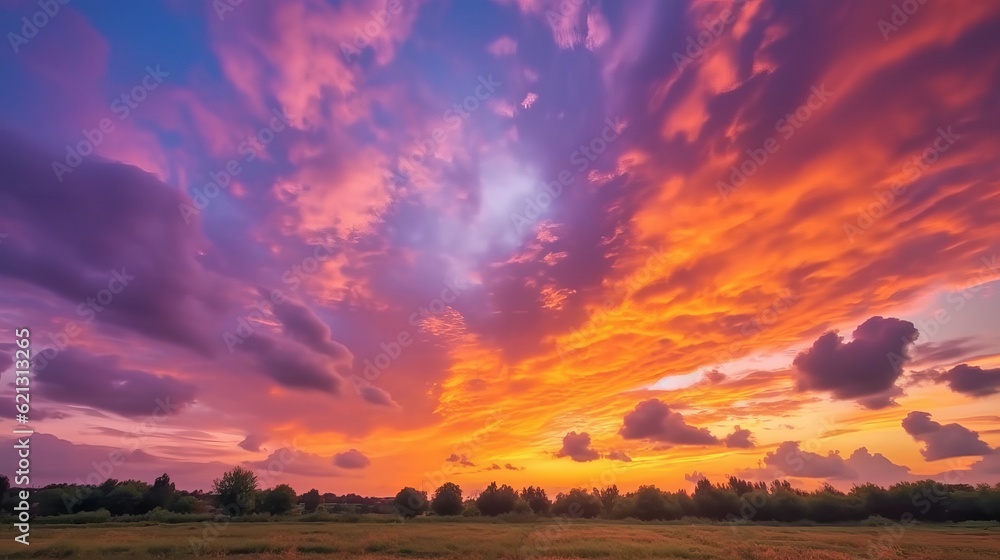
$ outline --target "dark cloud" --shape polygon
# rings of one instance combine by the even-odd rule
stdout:
[[[62,159],[35,150],[8,135],[0,132],[0,219],[14,235],[0,245],[0,275],[26,282],[50,292],[69,302],[80,316],[127,327],[155,339],[166,341],[209,356],[219,349],[221,341],[216,330],[227,309],[232,309],[229,284],[204,269],[197,256],[205,244],[198,226],[185,224],[178,207],[187,200],[178,190],[133,166],[88,159],[79,165],[61,183],[52,171],[52,161]],[[103,302],[87,307],[88,300],[96,300],[104,293]]]
[[[208,269],[212,245],[202,236],[199,222],[185,223],[179,208],[190,201],[176,189],[133,166],[87,159],[60,182],[52,172],[51,161],[62,159],[39,152],[6,134],[0,133],[0,220],[15,234],[0,245],[0,276],[32,284],[67,301],[66,313],[84,323],[95,322],[113,324],[209,357],[224,356],[223,324],[240,309],[238,284]],[[239,344],[243,354],[257,359],[248,367],[265,374],[285,386],[336,393],[338,379],[328,371],[326,363],[302,350],[313,348],[328,361],[349,362],[350,353],[329,338],[329,330],[308,309],[288,301],[276,310],[276,317],[283,322],[287,339],[279,340],[256,333]],[[51,366],[45,361],[37,365],[38,372]],[[293,340],[303,340],[302,348]]]
[[[982,341],[975,337],[964,337],[955,339],[914,345],[914,359],[912,365],[933,365],[953,363],[959,360],[968,359],[985,351],[989,351],[989,344]]]
[[[502,470],[502,466],[501,468],[498,464],[493,463],[495,464],[490,464],[492,465],[485,470],[489,471],[498,470]]]
[[[390,394],[382,389],[369,384],[359,388],[359,393],[362,399],[369,403],[381,406],[393,407],[397,407],[398,405],[392,398]]]
[[[751,448],[755,447],[752,437],[751,431],[747,429],[741,429],[740,426],[736,426],[733,433],[729,434],[723,440],[726,447],[733,448]]]
[[[989,445],[980,439],[978,433],[956,423],[943,425],[931,419],[931,414],[913,410],[902,422],[903,429],[916,440],[925,444],[920,453],[929,461],[955,457],[988,455],[994,452]]]
[[[908,360],[907,347],[917,339],[919,332],[912,323],[903,320],[876,316],[859,325],[852,334],[852,340],[846,343],[834,330],[820,336],[809,349],[799,354],[793,361],[797,374],[797,386],[800,391],[827,391],[840,400],[856,400],[867,408],[876,409],[894,405],[894,397],[901,395],[901,391],[895,384],[902,373],[902,366]]]
[[[205,461],[201,458],[191,462],[155,455],[139,449],[134,449],[134,444],[130,443],[122,447],[80,444],[61,439],[51,434],[36,432],[31,439],[32,448],[31,483],[37,487],[57,483],[99,484],[109,477],[121,480],[134,479],[150,482],[166,471],[179,488],[190,489],[206,488],[207,482],[219,477],[229,466],[216,461]],[[16,443],[16,439],[0,439],[0,445],[9,450]],[[14,470],[6,466],[0,467],[0,471],[12,476]],[[15,477],[10,476],[12,483]]]
[[[339,361],[349,361],[354,358],[346,347],[333,339],[329,327],[318,318],[313,311],[304,305],[290,301],[285,301],[280,304],[274,306],[273,314],[282,323],[285,333],[291,338],[320,353]],[[268,292],[263,290],[259,291],[263,297],[268,297]]]
[[[1000,368],[984,369],[978,366],[972,366],[964,363],[954,367],[942,376],[942,380],[948,383],[949,388],[956,392],[976,397],[981,397],[990,395],[1000,392]]]
[[[570,432],[564,436],[562,447],[556,456],[559,457],[570,457],[573,461],[582,462],[587,462],[596,460],[600,458],[600,454],[595,450],[590,447],[591,443],[591,439],[588,433],[584,432],[578,433],[574,432]]]
[[[463,466],[470,467],[474,467],[475,463],[471,462],[466,455],[459,455],[454,453],[444,460],[447,462],[456,463]]]
[[[681,414],[673,411],[664,403],[657,399],[649,399],[638,404],[633,411],[626,414],[619,434],[626,439],[644,439],[666,443],[682,445],[717,445],[720,441],[706,429],[688,425]]]
[[[329,362],[298,345],[282,339],[278,339],[259,333],[254,333],[236,348],[256,358],[255,368],[258,372],[268,376],[284,386],[300,389],[311,389],[338,395],[342,379],[332,368]]]
[[[249,434],[237,445],[241,448],[248,451],[256,452],[260,451],[261,446],[266,440],[266,436],[259,434]]]
[[[624,452],[619,450],[614,450],[610,452],[604,457],[610,460],[615,460],[625,462],[632,462],[632,458]]]
[[[702,480],[707,479],[707,477],[704,473],[697,471],[692,472],[692,473],[684,475],[685,480],[693,483],[697,483]]]
[[[331,459],[297,449],[284,447],[276,450],[260,461],[248,461],[243,463],[253,469],[259,471],[258,478],[264,478],[263,483],[267,485],[283,482],[271,480],[275,478],[272,473],[276,473],[314,477],[333,476],[337,474]]]
[[[359,451],[355,449],[349,449],[351,450],[334,455],[333,461],[336,466],[347,469],[360,469],[370,466],[371,462],[369,458]]]
[[[521,467],[517,467],[507,462],[504,466],[505,469],[514,471],[525,470]]]
[[[40,391],[46,399],[92,407],[129,417],[173,415],[195,401],[196,389],[193,384],[143,371],[122,368],[118,357],[106,355],[94,355],[82,350],[70,348],[57,354],[50,360],[47,368],[35,374]]]

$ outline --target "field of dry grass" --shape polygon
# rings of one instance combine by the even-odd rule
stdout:
[[[228,557],[242,559],[306,559],[361,558],[380,560],[407,558],[470,559],[650,559],[659,558],[777,560],[839,560],[905,558],[909,560],[972,560],[1000,558],[1000,529],[997,525],[890,527],[783,527],[695,525],[652,525],[586,521],[533,523],[529,524],[424,522],[396,523],[235,523],[227,525],[184,524],[166,525],[40,525],[33,528],[30,547],[13,542],[14,531],[9,525],[0,529],[0,558],[77,558],[86,560],[140,558]]]

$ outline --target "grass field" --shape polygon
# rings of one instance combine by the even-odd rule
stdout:
[[[843,560],[865,558],[905,558],[911,560],[954,560],[1000,558],[1000,529],[997,525],[889,527],[780,527],[705,525],[649,525],[580,520],[571,522],[519,523],[307,523],[297,522],[261,523],[145,525],[129,524],[80,525],[41,525],[33,527],[30,547],[14,543],[12,526],[0,528],[0,558],[67,558],[94,559],[221,557],[244,559],[303,559],[363,558],[375,560],[412,558],[467,559],[577,559],[588,558],[631,559],[663,558],[773,560]]]

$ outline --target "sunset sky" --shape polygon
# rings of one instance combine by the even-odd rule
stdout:
[[[296,489],[386,496],[411,485],[431,491],[446,480],[474,493],[492,481],[557,491],[583,486],[690,488],[699,477],[786,478],[802,488],[936,477],[947,482],[1000,482],[1000,3],[979,1],[855,0],[842,2],[533,0],[459,1],[31,1],[5,2],[0,9],[0,81],[0,439],[14,430],[14,330],[32,329],[33,484],[155,477],[167,471],[181,489],[204,488],[235,464],[252,467],[265,487],[288,481]],[[3,440],[0,474],[14,471],[10,441]]]

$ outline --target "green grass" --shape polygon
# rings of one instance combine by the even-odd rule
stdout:
[[[212,526],[201,523],[146,524],[132,523],[41,525],[32,527],[30,547],[14,543],[15,532],[11,526],[0,527],[0,559],[33,558],[73,558],[83,560],[113,560],[165,558],[226,558],[254,560],[361,558],[375,560],[427,558],[474,560],[530,559],[545,560],[611,559],[618,560],[669,559],[712,560],[845,560],[864,559],[959,560],[1000,559],[1000,525],[988,523],[900,527],[832,526],[798,527],[656,524],[585,520],[520,523],[423,520],[401,523],[363,521],[354,523],[284,521],[269,523],[231,523]]]

